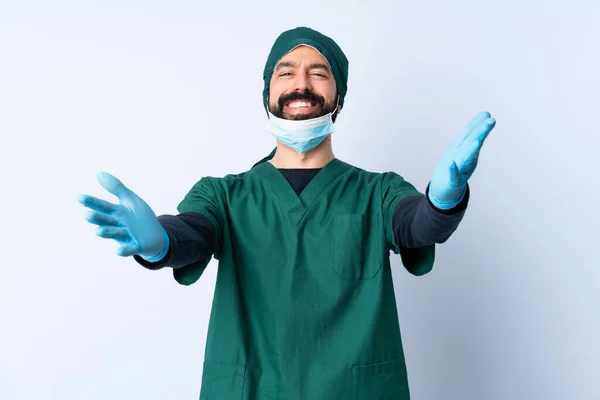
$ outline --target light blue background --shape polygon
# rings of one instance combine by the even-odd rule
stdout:
[[[335,38],[350,59],[349,92],[333,138],[337,157],[371,171],[396,171],[423,191],[442,151],[480,109],[492,112],[499,122],[484,147],[477,171],[471,181],[472,199],[464,221],[452,238],[439,248],[434,272],[419,279],[408,274],[394,256],[395,285],[412,394],[415,400],[591,400],[600,398],[600,336],[599,187],[600,5],[595,1],[358,1],[251,2],[131,1],[1,1],[0,11],[0,149],[2,275],[0,279],[0,399],[194,399],[198,397],[205,340],[217,266],[213,261],[200,282],[189,288],[178,286],[167,271],[151,272],[115,254],[117,244],[96,237],[76,199],[83,192],[115,201],[95,182],[96,171],[105,170],[119,177],[160,213],[176,213],[176,205],[201,176],[243,172],[272,149],[274,141],[264,130],[266,119],[261,100],[263,66],[272,43],[281,31],[305,24]]]

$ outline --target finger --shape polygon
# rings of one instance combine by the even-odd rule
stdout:
[[[108,226],[99,226],[96,231],[97,236],[109,239],[113,239],[119,242],[125,242],[130,238],[129,234],[126,229],[120,227]]]
[[[486,120],[491,117],[490,113],[486,111],[482,111],[473,118],[465,127],[462,131],[460,135],[453,141],[452,145],[456,146],[460,146],[463,142],[470,134],[473,130]]]
[[[117,210],[119,206],[115,204],[106,201],[92,196],[86,195],[80,195],[77,200],[83,205],[93,210],[109,214]]]
[[[450,167],[450,187],[454,188],[459,186],[463,184],[462,180],[463,180],[457,165],[456,162],[453,162]]]
[[[97,175],[97,179],[100,184],[109,192],[114,195],[118,197],[120,200],[128,195],[130,191],[121,181],[114,176],[108,173],[104,172],[99,172]]]
[[[477,126],[466,139],[464,143],[474,141],[479,142],[480,146],[481,147],[491,131],[495,127],[496,121],[493,117],[487,119]],[[471,146],[469,143],[469,147]]]
[[[117,249],[117,255],[124,257],[127,257],[132,256],[138,254],[140,250],[138,244],[134,242],[130,242],[121,246]]]
[[[85,219],[89,222],[96,225],[103,226],[122,226],[117,219],[110,215],[95,211],[90,211],[85,215]]]

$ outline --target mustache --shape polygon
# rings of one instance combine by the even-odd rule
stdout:
[[[316,94],[310,91],[305,91],[303,92],[294,92],[280,96],[278,103],[280,110],[285,106],[285,104],[291,101],[307,101],[323,107],[325,103],[325,99],[323,97]]]

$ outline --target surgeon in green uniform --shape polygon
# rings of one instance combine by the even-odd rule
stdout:
[[[276,140],[276,149],[245,172],[220,177],[202,177],[178,205],[178,214],[156,216],[148,204],[111,174],[98,173],[100,183],[120,200],[117,204],[82,194],[78,200],[89,209],[86,219],[97,226],[97,236],[116,240],[120,245],[116,254],[132,257],[147,269],[172,268],[176,282],[189,286],[199,279],[213,256],[218,262],[218,273],[205,352],[200,400],[259,400],[410,399],[410,395],[390,265],[390,253],[399,254],[406,270],[420,276],[432,270],[436,244],[445,242],[456,229],[465,212],[470,194],[468,180],[476,167],[481,147],[496,121],[488,112],[478,113],[442,155],[423,194],[395,172],[372,173],[349,164],[334,156],[331,138],[335,120],[342,110],[347,89],[348,59],[332,38],[303,26],[282,33],[274,43],[264,68],[264,106],[268,117],[267,130]],[[194,304],[184,305],[194,312]]]

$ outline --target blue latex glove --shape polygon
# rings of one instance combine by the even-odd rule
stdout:
[[[90,209],[86,216],[87,221],[98,226],[96,233],[99,237],[114,239],[120,244],[116,254],[124,257],[138,255],[150,262],[160,261],[167,253],[169,246],[169,237],[149,205],[115,177],[105,172],[101,172],[96,175],[99,183],[109,192],[116,196],[121,204],[115,204],[87,195],[80,195],[77,200],[83,205]]]
[[[459,204],[465,195],[467,182],[476,168],[480,151],[485,140],[495,125],[496,121],[488,112],[481,112],[471,120],[461,133],[450,145],[444,153],[437,165],[430,183],[428,195],[433,205],[440,209],[450,209]]]

